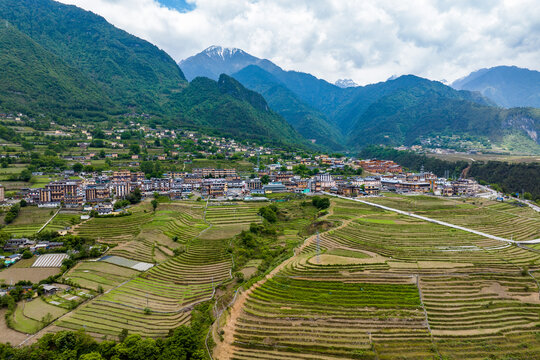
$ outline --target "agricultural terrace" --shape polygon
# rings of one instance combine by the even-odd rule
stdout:
[[[222,204],[218,203],[210,203],[206,209],[205,219],[208,222],[215,225],[238,225],[243,224],[258,223],[262,222],[261,218],[258,214],[258,209],[265,205],[260,203],[248,203],[226,203]]]
[[[21,207],[19,214],[13,222],[1,229],[2,232],[7,233],[14,237],[20,237],[34,235],[52,216],[58,209],[39,208],[35,206],[27,206],[25,207]]]
[[[368,199],[369,201],[391,207],[412,212],[457,225],[463,226],[489,234],[519,241],[540,239],[540,214],[526,205],[515,202],[497,202],[479,198],[463,199],[443,199],[431,196],[407,196],[388,194],[389,196]]]
[[[540,253],[458,230],[404,216],[359,203],[340,199],[332,199],[332,210],[328,218],[341,222],[340,226],[320,234],[318,244],[315,236],[275,274],[253,286],[230,312],[230,324],[225,325],[223,342],[214,334],[220,359],[427,359],[483,359],[487,357],[524,359],[537,358],[540,350],[540,299],[537,279],[540,260]],[[431,199],[421,203],[426,217],[444,208],[461,210],[455,203],[444,201],[434,204]],[[464,210],[481,208],[473,204],[458,203]],[[498,204],[490,203],[482,206],[492,207]]]
[[[63,280],[72,284],[76,284],[81,287],[97,291],[101,287],[105,292],[116,286],[136,276],[139,272],[135,270],[105,262],[89,261],[81,261],[67,273],[63,276]]]
[[[75,213],[62,210],[54,217],[52,221],[48,223],[44,230],[45,231],[58,231],[66,229],[71,227],[79,223],[80,223],[80,213]]]
[[[100,286],[107,289],[104,294],[78,308],[73,312],[64,317],[55,324],[57,329],[83,329],[98,338],[105,336],[116,338],[124,328],[131,333],[137,333],[154,338],[167,336],[169,330],[189,322],[190,312],[194,305],[212,298],[216,286],[231,278],[231,256],[227,251],[230,240],[216,235],[210,239],[199,237],[209,226],[203,224],[204,204],[196,203],[178,203],[159,204],[156,214],[140,212],[151,216],[145,224],[140,224],[139,234],[149,231],[163,230],[170,244],[166,242],[159,242],[160,246],[178,246],[179,252],[178,256],[172,256],[145,272],[128,279],[133,273],[124,272],[114,265],[109,264],[102,268],[105,264],[101,261],[93,265],[83,262],[66,276],[82,285],[84,280],[93,288]],[[111,278],[109,274],[113,275],[114,282],[106,282]],[[137,252],[152,251],[138,248]],[[226,225],[215,225],[216,229]],[[138,234],[132,242],[138,241]],[[119,249],[123,249],[121,245],[112,250]],[[176,242],[170,239],[176,236]],[[219,216],[215,219],[219,222]]]
[[[139,261],[151,263],[162,263],[174,255],[174,249],[183,249],[189,241],[196,237],[201,231],[208,227],[203,221],[204,209],[204,204],[193,202],[189,203],[171,202],[161,204],[154,213],[149,203],[145,202],[130,209],[131,215],[117,217],[93,218],[73,229],[78,235],[92,238],[115,246],[106,254],[120,256]]]

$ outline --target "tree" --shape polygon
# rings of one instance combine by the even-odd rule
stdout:
[[[128,330],[124,328],[124,330],[123,328],[119,335],[119,340],[120,342],[124,342],[124,341],[127,337],[129,335],[129,331]]]
[[[269,176],[267,175],[263,175],[260,180],[261,180],[261,183],[264,184],[268,184],[270,180]]]
[[[314,198],[313,196],[312,202],[313,206],[314,206],[320,210],[327,209],[330,205],[330,200],[327,198],[323,198],[316,196]]]
[[[153,199],[151,202],[152,208],[153,206],[153,210],[155,213],[157,206],[158,208],[159,201],[157,199]]]
[[[24,250],[22,254],[22,258],[24,259],[28,259],[32,258],[33,254],[28,250]]]
[[[25,169],[20,173],[19,178],[21,180],[27,182],[32,178],[32,173],[29,169]]]
[[[85,354],[80,357],[79,360],[102,360],[104,359],[99,352],[91,352],[91,353]]]
[[[140,154],[140,146],[137,144],[131,144],[129,148],[131,153],[136,155]]]

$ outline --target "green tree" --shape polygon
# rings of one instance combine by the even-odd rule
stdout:
[[[270,180],[269,176],[267,175],[263,175],[260,180],[261,180],[261,183],[264,184],[268,184]]]
[[[159,201],[157,199],[153,199],[151,202],[152,207],[154,212],[155,212],[159,204]]]

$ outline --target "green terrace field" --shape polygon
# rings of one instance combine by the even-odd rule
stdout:
[[[214,335],[217,346],[214,355],[220,359],[436,359],[535,359],[540,357],[540,302],[538,281],[540,264],[540,253],[459,230],[423,221],[348,200],[334,199],[328,219],[340,222],[340,226],[320,234],[318,247],[315,236],[277,272],[253,286],[220,323],[226,333],[223,342]],[[426,198],[415,199],[398,197],[378,200],[386,205],[396,204],[403,210],[414,201],[424,216],[445,212],[482,211],[519,216],[531,215],[528,211],[511,205],[482,201],[476,203]],[[513,227],[517,234],[522,227],[528,227],[531,235],[538,229],[533,216],[530,220]],[[498,228],[495,221],[487,225],[490,232]]]
[[[135,270],[119,266],[105,262],[91,261],[84,261],[79,263],[63,276],[63,279],[82,287],[97,291],[99,287],[106,291],[136,276],[139,272]]]
[[[216,225],[227,225],[232,224],[237,225],[242,224],[259,223],[262,221],[260,216],[257,213],[259,208],[263,206],[259,203],[229,203],[222,205],[210,203],[206,210],[206,220],[210,223]]]
[[[100,334],[116,337],[125,327],[131,332],[153,337],[163,337],[171,329],[189,321],[189,311],[194,304],[211,298],[215,286],[222,281],[229,278],[230,257],[225,250],[226,243],[222,241],[205,242],[201,241],[194,241],[183,254],[170,259],[88,303],[65,318],[56,325],[60,327],[70,329],[80,329],[84,325],[87,331],[94,334]]]
[[[231,278],[231,256],[227,251],[230,235],[227,231],[220,234],[220,227],[233,227],[229,220],[225,221],[226,225],[212,225],[218,231],[208,238],[202,236],[210,226],[203,221],[205,203],[195,202],[170,202],[159,205],[155,213],[148,209],[148,204],[143,204],[133,209],[133,215],[119,218],[94,219],[85,224],[85,232],[91,229],[95,234],[99,229],[94,220],[106,220],[110,222],[120,221],[119,226],[136,227],[121,237],[116,236],[107,238],[118,244],[106,254],[121,256],[133,260],[159,263],[146,272],[139,273],[131,269],[102,262],[84,262],[72,269],[65,277],[78,284],[95,290],[100,286],[105,290],[104,294],[83,305],[56,323],[55,329],[84,329],[97,338],[105,336],[116,338],[124,328],[130,332],[152,337],[165,337],[171,329],[189,322],[191,309],[194,305],[212,298],[216,286]],[[143,217],[146,221],[134,222],[128,219],[134,216]],[[180,250],[179,255],[174,255],[174,249]],[[164,256],[158,260],[158,253]],[[214,218],[219,223],[219,215]],[[128,220],[131,225],[124,225]],[[239,224],[243,223],[240,217]]]
[[[44,231],[58,231],[66,229],[72,227],[80,222],[80,213],[62,211],[57,214],[54,218],[44,229]]]
[[[19,237],[33,235],[49,220],[57,209],[37,208],[39,207],[34,206],[21,207],[19,214],[15,220],[0,230],[2,232],[10,234],[14,237]]]
[[[418,214],[445,221],[450,223],[467,227],[493,235],[520,241],[540,238],[540,214],[527,206],[521,204],[509,202],[497,202],[476,198],[459,200],[453,199],[444,199],[428,196],[403,196],[393,195],[377,198],[370,198],[369,201],[402,210],[412,211]]]

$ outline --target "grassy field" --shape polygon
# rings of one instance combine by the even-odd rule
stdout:
[[[30,301],[24,301],[18,304],[13,316],[12,321],[14,329],[23,333],[32,334],[38,331],[52,321],[69,311],[66,309],[49,304],[38,297]]]

